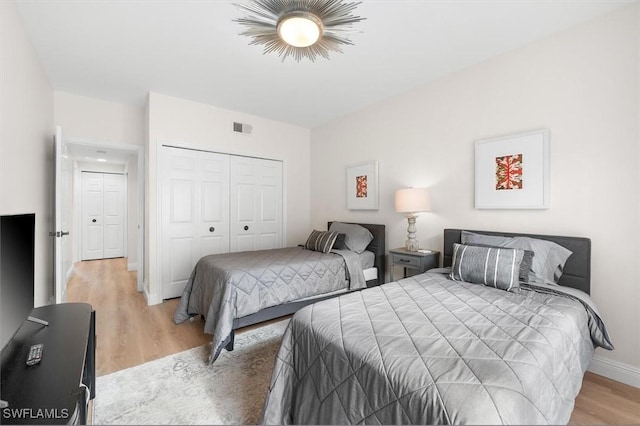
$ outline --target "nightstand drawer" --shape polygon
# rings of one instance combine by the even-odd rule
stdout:
[[[412,267],[420,268],[421,264],[421,259],[417,257],[406,256],[397,254],[393,254],[393,264],[400,266]]]

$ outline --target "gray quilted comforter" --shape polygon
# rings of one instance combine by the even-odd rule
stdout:
[[[213,335],[211,353],[208,362],[213,363],[224,346],[229,342],[234,319],[255,313],[265,308],[293,301],[343,290],[354,290],[367,287],[357,254],[350,251],[336,250],[326,254],[297,247],[289,248],[231,253],[206,256],[200,259],[196,265],[187,284],[174,314],[174,322],[177,324],[189,319],[191,315],[202,314],[205,318],[204,332]]]
[[[263,413],[263,424],[559,424],[568,422],[586,369],[596,346],[612,349],[604,326],[589,302],[559,294],[557,285],[552,289],[525,287],[516,294],[480,285],[452,281],[442,274],[428,273],[314,304],[297,312],[289,323],[278,355]]]

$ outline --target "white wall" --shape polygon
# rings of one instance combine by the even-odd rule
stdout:
[[[64,135],[71,138],[84,139],[115,145],[144,145],[145,137],[145,122],[144,107],[124,104],[57,91],[54,94],[54,116],[56,124],[63,126]]]
[[[56,91],[54,95],[54,115],[55,123],[62,126],[65,140],[83,143],[99,144],[117,149],[127,149],[134,146],[144,146],[145,136],[145,108],[92,98]],[[138,246],[137,236],[138,222],[138,188],[137,159],[136,155],[132,155],[127,168],[128,203],[127,256],[129,265],[133,268],[137,264]],[[74,260],[79,260],[78,254],[80,250],[77,243],[78,239],[74,237]],[[92,166],[95,170],[101,167],[99,163]],[[73,187],[78,188],[80,183],[76,183]]]
[[[406,235],[406,218],[394,211],[393,200],[395,189],[408,186],[426,186],[430,188],[433,213],[422,214],[417,221],[418,237],[424,247],[436,249],[442,247],[442,232],[445,227],[584,236],[592,238],[592,294],[610,331],[616,351],[599,351],[597,357],[617,362],[619,367],[631,366],[636,386],[640,386],[640,275],[638,267],[640,231],[639,184],[639,22],[638,5],[633,5],[604,17],[468,68],[405,95],[382,102],[312,130],[311,138],[311,225],[319,228],[329,219],[386,223],[388,248],[402,246]],[[493,210],[474,210],[474,140],[547,127],[551,133],[551,208],[543,211]],[[380,210],[373,212],[353,212],[346,209],[346,164],[378,159],[380,171]]]
[[[159,219],[157,215],[157,166],[159,146],[164,142],[194,148],[226,153],[259,157],[283,161],[285,210],[284,214],[286,239],[286,245],[295,245],[304,242],[308,236],[310,215],[309,202],[310,135],[307,129],[217,107],[155,93],[150,93],[148,101],[149,135],[147,150],[148,158],[146,205],[149,262],[149,270],[144,273],[150,279],[145,285],[149,303],[159,303],[160,291],[158,269],[157,239]],[[233,121],[252,125],[252,134],[237,134],[232,131]]]
[[[53,90],[32,46],[26,34],[13,2],[1,1],[0,7],[0,214],[36,213],[35,258],[35,306],[47,304],[53,295],[53,241],[47,234],[53,230],[53,132]]]

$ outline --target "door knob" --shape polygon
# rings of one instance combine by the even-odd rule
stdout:
[[[210,227],[209,230],[210,232],[214,232],[215,230],[215,228],[214,227]]]
[[[245,231],[249,230],[249,227],[245,225],[244,228]]]
[[[92,222],[95,223],[98,221],[96,219],[92,219]]]

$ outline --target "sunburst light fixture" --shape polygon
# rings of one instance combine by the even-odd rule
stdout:
[[[341,45],[354,45],[347,37],[349,33],[354,32],[352,25],[365,19],[350,13],[362,2],[352,2],[346,3],[342,0],[252,0],[248,2],[235,4],[243,11],[247,13],[246,17],[233,20],[249,28],[240,34],[254,38],[249,44],[256,45],[264,45],[264,53],[277,52],[285,60],[287,56],[293,56],[297,62],[306,57],[314,62],[318,55],[328,59],[330,51],[342,52]]]

